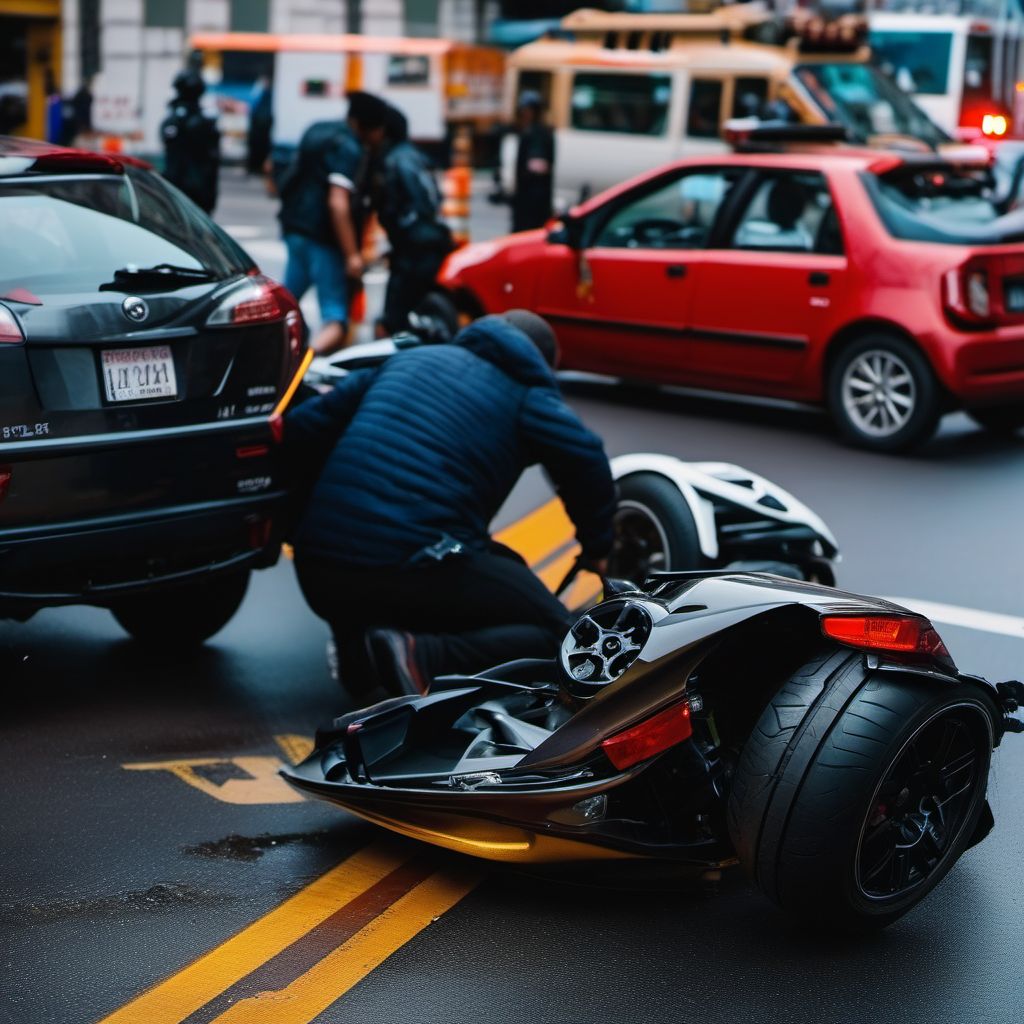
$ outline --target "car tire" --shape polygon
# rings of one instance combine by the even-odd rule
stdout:
[[[616,539],[609,561],[608,576],[641,582],[649,571],[683,571],[700,569],[705,561],[701,551],[695,519],[684,496],[672,481],[658,473],[640,472],[628,475],[618,481],[619,501],[615,515]]]
[[[439,340],[446,335],[449,340],[461,329],[459,311],[454,302],[448,295],[438,291],[431,291],[419,302],[413,311],[413,316],[427,322],[430,326],[431,337]]]
[[[202,581],[135,596],[111,607],[111,611],[118,623],[135,639],[141,642],[166,645],[169,639],[177,647],[190,647],[199,645],[217,633],[232,619],[245,597],[250,577],[250,571],[225,574]]]
[[[905,673],[869,669],[864,654],[831,648],[820,653],[789,680],[767,706],[743,750],[735,773],[727,810],[729,832],[740,861],[762,892],[792,918],[819,928],[860,931],[884,927],[908,912],[944,877],[975,836],[987,808],[985,793],[991,756],[993,708],[976,685],[929,682]],[[927,773],[910,774],[907,786],[898,787],[914,750],[926,751],[945,741],[946,729],[952,730],[953,752],[972,759],[964,774],[951,774],[951,787],[966,783],[962,795],[946,799],[944,820],[934,813],[930,795],[919,799],[915,786],[929,787]],[[897,874],[914,856],[935,853],[934,865],[909,869],[905,884]],[[919,843],[899,847],[897,837],[910,840],[919,828]],[[932,818],[948,827],[926,832]],[[891,840],[891,860],[884,859]]]
[[[1013,404],[968,410],[970,416],[977,424],[990,432],[1000,435],[1011,435],[1024,427],[1024,403],[1019,402]]]
[[[829,368],[827,383],[827,400],[831,416],[845,439],[859,447],[882,452],[905,451],[928,440],[936,430],[942,411],[942,395],[940,386],[925,356],[910,342],[895,335],[879,333],[863,336],[842,349]]]

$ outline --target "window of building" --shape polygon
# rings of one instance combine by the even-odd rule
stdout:
[[[700,138],[717,138],[721,132],[719,128],[723,89],[723,82],[719,79],[705,79],[693,78],[690,84],[690,95],[686,129],[686,134],[691,137]]]
[[[152,28],[184,28],[186,17],[186,0],[144,0],[144,26]]]
[[[229,25],[231,31],[248,32],[267,32],[269,28],[269,6],[270,0],[230,0]]]
[[[580,130],[658,136],[665,134],[671,91],[671,78],[662,74],[640,75],[605,73],[582,73],[576,75],[573,85],[571,108],[571,127]]]
[[[432,37],[438,35],[439,13],[439,0],[405,0],[405,29],[406,35],[414,37]]]

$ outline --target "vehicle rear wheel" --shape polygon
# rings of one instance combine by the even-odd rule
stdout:
[[[1012,404],[967,410],[972,419],[982,427],[990,432],[1002,435],[1013,434],[1024,426],[1024,401]]]
[[[233,617],[244,599],[251,573],[247,570],[214,577],[207,580],[136,596],[112,606],[111,611],[118,623],[134,638],[144,643],[159,643],[165,646],[170,642],[177,647],[194,646],[200,644],[220,631]]]
[[[927,440],[935,431],[942,411],[940,387],[927,360],[911,343],[895,335],[873,334],[855,341],[841,351],[829,370],[827,388],[829,410],[840,431],[846,439],[861,447],[884,452],[904,451]]]
[[[704,561],[699,542],[696,523],[688,504],[679,489],[668,478],[656,473],[642,472],[628,475],[619,481],[619,503],[615,514],[616,542],[609,559],[608,576],[640,582],[652,571],[681,571],[699,569]]]
[[[742,864],[763,892],[791,916],[813,925],[852,930],[884,927],[910,910],[944,877],[974,837],[983,813],[992,745],[992,709],[977,686],[929,683],[911,675],[868,669],[862,653],[828,649],[792,677],[767,706],[741,755],[728,804],[729,830]]]
[[[445,337],[452,338],[461,327],[459,311],[452,299],[442,292],[432,291],[425,296],[411,313],[410,320],[414,327],[426,330],[432,339],[439,340]]]

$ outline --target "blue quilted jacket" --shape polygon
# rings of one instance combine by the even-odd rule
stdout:
[[[298,558],[327,559],[344,566],[398,566],[447,536],[473,548],[487,544],[489,525],[525,467],[539,462],[548,471],[577,529],[577,536],[587,556],[601,558],[611,546],[615,488],[602,443],[563,401],[555,377],[530,339],[502,319],[491,315],[463,329],[452,344],[426,346],[397,353],[380,366],[352,372],[331,392],[303,403],[286,416],[284,439],[292,464],[320,470],[292,537]]]

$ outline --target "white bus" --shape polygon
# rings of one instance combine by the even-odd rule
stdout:
[[[870,42],[877,64],[943,129],[953,135],[980,131],[992,138],[1024,134],[1019,101],[1024,84],[1020,82],[1022,28],[1024,24],[1018,0],[930,0],[926,5],[915,0],[885,0],[884,5],[869,13]]]

